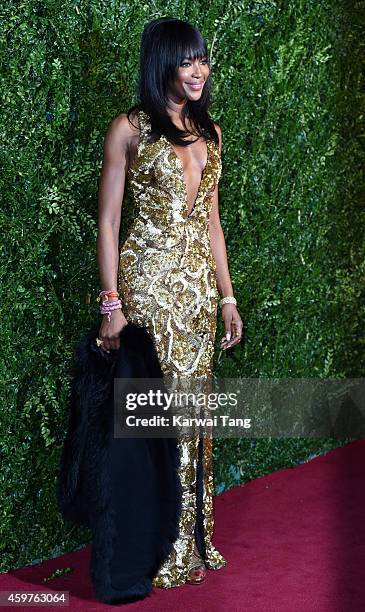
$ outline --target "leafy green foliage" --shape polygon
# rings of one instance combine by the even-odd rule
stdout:
[[[54,489],[59,456],[66,427],[70,378],[69,367],[76,341],[97,315],[98,274],[96,257],[97,195],[104,135],[109,122],[135,102],[140,37],[144,25],[151,19],[168,14],[188,19],[202,30],[211,51],[214,91],[212,114],[223,131],[223,171],[220,187],[220,209],[235,292],[245,327],[245,342],[219,357],[219,341],[224,329],[220,319],[217,336],[216,375],[220,377],[354,377],[364,375],[364,288],[363,131],[363,15],[359,3],[301,0],[199,1],[188,5],[179,1],[147,3],[87,0],[31,0],[24,2],[7,1],[0,10],[2,71],[0,137],[2,167],[0,190],[3,203],[0,211],[2,312],[1,339],[2,425],[1,434],[1,571],[57,555],[89,542],[89,531],[66,528],[57,510]],[[294,465],[341,443],[335,440],[215,440],[216,492],[288,465]],[[129,193],[123,203],[122,239],[131,218]]]

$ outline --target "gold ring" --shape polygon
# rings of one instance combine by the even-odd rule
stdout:
[[[104,341],[98,338],[96,338],[96,343],[99,348],[103,343]]]

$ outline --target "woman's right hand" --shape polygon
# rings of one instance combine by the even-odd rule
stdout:
[[[118,350],[120,346],[120,340],[119,335],[121,331],[128,323],[121,309],[117,309],[111,312],[111,318],[109,323],[108,318],[107,314],[102,315],[103,317],[98,336],[100,340],[103,340],[103,344],[99,347],[105,350]]]

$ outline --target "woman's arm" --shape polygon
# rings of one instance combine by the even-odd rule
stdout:
[[[213,204],[209,220],[209,227],[211,248],[216,264],[216,277],[217,287],[221,297],[230,296],[234,296],[229,270],[225,240],[220,221],[218,198],[218,183],[213,194]],[[222,316],[225,326],[225,335],[221,341],[221,346],[224,350],[240,342],[243,328],[243,323],[235,305],[231,304],[224,304],[222,307]],[[219,136],[219,150],[222,151],[222,136],[220,127],[216,124],[214,124]]]
[[[117,291],[117,278],[119,262],[119,234],[122,204],[124,195],[125,182],[130,158],[130,153],[135,135],[135,130],[130,124],[125,113],[119,115],[110,123],[104,140],[103,159],[102,168],[99,182],[98,205],[98,219],[97,258],[99,270],[101,289],[106,290],[112,289]],[[112,311],[110,323],[104,314],[98,337],[103,340],[103,349],[119,349],[119,332],[128,323],[120,309]]]

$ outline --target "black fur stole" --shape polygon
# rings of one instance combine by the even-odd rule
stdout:
[[[152,580],[178,536],[178,526],[182,502],[181,482],[178,475],[179,457],[176,438],[114,438],[114,377],[162,378],[162,372],[153,341],[146,328],[129,323],[120,332],[120,350],[108,353],[97,347],[95,340],[101,327],[99,322],[85,334],[77,346],[73,366],[68,430],[63,445],[57,482],[57,503],[64,519],[78,525],[86,525],[92,531],[92,551],[90,565],[90,575],[97,600],[111,604],[125,603],[146,597],[152,590]]]

